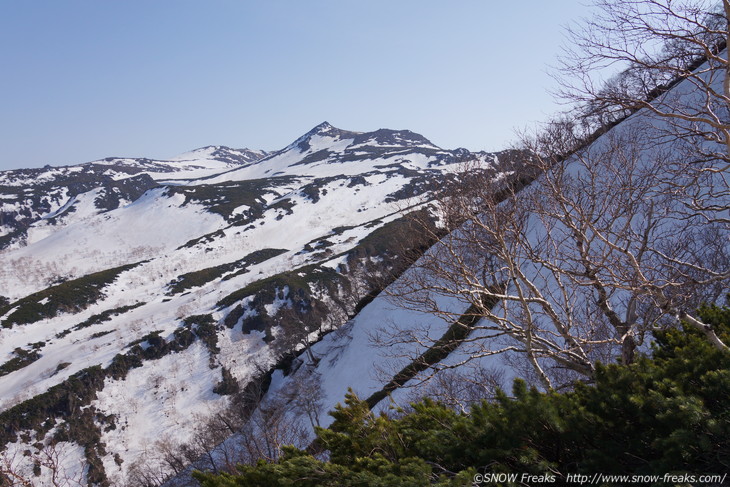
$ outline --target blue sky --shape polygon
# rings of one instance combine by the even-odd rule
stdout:
[[[0,169],[81,163],[109,156],[165,158],[208,144],[278,150],[323,120],[347,130],[368,131],[380,128],[411,129],[444,148],[466,147],[471,150],[500,150],[514,140],[514,130],[542,120],[559,108],[547,91],[554,83],[547,73],[562,41],[562,26],[587,14],[588,10],[579,0],[544,1],[436,0],[239,0],[138,0],[114,1],[82,0],[3,0],[0,4]]]

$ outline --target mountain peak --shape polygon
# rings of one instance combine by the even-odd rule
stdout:
[[[310,132],[317,133],[324,133],[328,132],[333,129],[335,129],[336,128],[329,123],[330,122],[324,121],[318,125],[313,128]]]
[[[359,134],[356,132],[346,131],[335,127],[328,122],[324,121],[313,128],[302,136],[288,147],[297,147],[302,151],[309,150],[311,139],[316,136],[325,137],[331,137],[337,139],[353,138]]]

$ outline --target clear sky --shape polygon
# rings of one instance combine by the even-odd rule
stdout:
[[[559,108],[547,91],[554,83],[546,72],[563,41],[562,26],[588,13],[581,0],[452,0],[136,0],[114,1],[84,0],[1,0],[0,5],[0,169],[81,163],[109,156],[164,158],[209,144],[270,150],[280,149],[325,119],[338,128],[364,132],[381,128],[408,129],[421,134],[445,149],[465,147],[471,150],[500,150],[514,140],[514,130],[544,119]]]

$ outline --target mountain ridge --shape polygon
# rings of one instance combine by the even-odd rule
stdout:
[[[25,227],[4,232],[9,242],[0,253],[5,264],[0,271],[0,366],[0,419],[8,426],[0,441],[7,453],[28,449],[40,456],[44,447],[58,440],[89,468],[84,477],[104,486],[128,482],[148,443],[167,437],[175,443],[191,441],[193,413],[204,416],[225,410],[231,404],[233,391],[245,389],[293,354],[301,352],[346,321],[381,289],[383,279],[402,270],[413,233],[401,210],[423,208],[435,188],[454,177],[467,161],[496,176],[520,155],[513,152],[475,153],[442,150],[416,134],[383,129],[367,133],[350,132],[322,123],[282,149],[247,162],[225,160],[206,165],[222,148],[210,145],[180,156],[185,169],[173,172],[157,161],[108,159],[102,164],[45,170],[46,178],[23,187],[0,186],[5,195],[0,215],[18,211],[25,194],[36,194],[40,204],[53,187],[57,198],[44,206],[35,205]],[[106,183],[118,197],[115,204],[102,205]],[[42,407],[38,401],[48,390],[61,395]],[[135,191],[114,190],[114,184],[139,182]],[[110,419],[103,424],[88,421],[86,410]],[[87,185],[71,190],[75,174],[85,177]],[[55,177],[69,173],[66,186],[54,185]],[[89,438],[72,426],[75,420],[93,434]],[[127,397],[127,401],[114,401],[115,393]]]

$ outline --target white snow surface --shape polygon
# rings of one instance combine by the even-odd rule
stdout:
[[[205,211],[204,207],[194,204],[184,205],[185,196],[178,194],[169,197],[164,188],[152,190],[128,206],[86,218],[51,233],[39,234],[39,240],[31,241],[29,245],[1,253],[4,262],[12,265],[0,271],[0,294],[12,299],[24,296],[48,286],[36,274],[24,272],[12,263],[32,261],[35,266],[66,277],[77,277],[101,270],[147,259],[171,250],[193,238],[210,232],[222,226],[222,217]],[[32,237],[38,233],[31,232]]]
[[[98,394],[92,405],[105,414],[119,414],[122,410],[124,414],[115,429],[103,432],[102,439],[109,453],[105,458],[104,467],[113,484],[122,484],[133,462],[124,462],[121,466],[115,463],[113,458],[115,453],[124,458],[140,458],[155,447],[156,441],[189,442],[194,427],[207,415],[215,412],[225,405],[226,400],[212,392],[211,388],[220,378],[220,367],[208,367],[208,352],[202,342],[197,342],[184,351],[167,355],[157,360],[150,361],[146,366],[131,370],[123,381],[107,378],[104,387]]]

